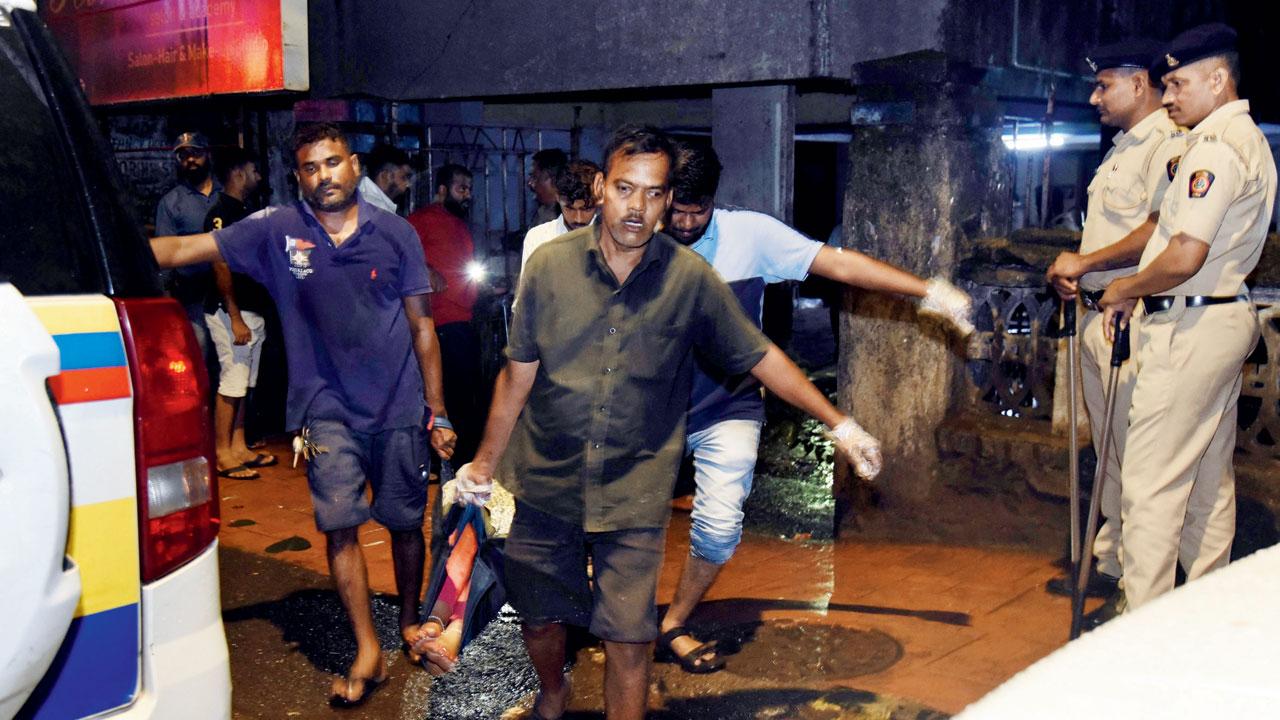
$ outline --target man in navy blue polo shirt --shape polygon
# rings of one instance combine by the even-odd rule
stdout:
[[[427,408],[435,409],[430,444],[447,459],[456,439],[446,418],[438,347],[427,293],[432,291],[417,234],[404,219],[368,204],[356,193],[360,164],[340,130],[331,124],[301,127],[294,138],[295,171],[304,199],[291,205],[264,210],[215,233],[154,238],[151,246],[161,267],[173,267],[222,259],[232,271],[247,274],[268,289],[280,311],[289,367],[288,426],[302,429],[308,452],[308,475],[317,526],[326,535],[329,566],[357,639],[358,653],[346,677],[334,679],[330,702],[340,705],[361,703],[387,674],[372,619],[365,563],[356,529],[371,517],[390,530],[397,588],[401,597],[400,626],[406,640],[417,636],[417,613],[425,555],[422,527],[427,494],[419,469],[426,461]],[[366,481],[373,489],[372,507],[365,497]]]

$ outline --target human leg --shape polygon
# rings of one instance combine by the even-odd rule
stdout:
[[[1238,338],[1236,349],[1240,354],[1240,362],[1234,365],[1235,373],[1219,379],[1225,389],[1225,407],[1217,419],[1217,429],[1199,463],[1184,522],[1179,554],[1188,582],[1229,563],[1235,529],[1235,478],[1233,465],[1236,442],[1239,393],[1243,382],[1242,363],[1256,345],[1259,333],[1256,312],[1251,304],[1234,303],[1214,314],[1219,317],[1208,326],[1217,339]]]
[[[419,627],[419,606],[423,583],[423,571],[425,560],[425,542],[421,528],[409,530],[391,530],[393,568],[396,585],[400,598],[399,624],[404,642],[412,643],[417,639]]]
[[[1229,562],[1235,529],[1235,482],[1233,460],[1236,443],[1238,396],[1242,378],[1237,378],[1231,397],[1231,406],[1219,422],[1217,430],[1198,466],[1184,520],[1179,550],[1179,561],[1186,573],[1186,580],[1190,582],[1213,570],[1223,567]]]
[[[214,396],[214,439],[217,468],[227,477],[249,479],[258,477],[257,473],[243,466],[245,458],[234,446],[236,419],[240,414],[244,392],[244,382],[240,369],[235,362],[235,348],[229,318],[225,312],[220,310],[216,313],[204,315],[205,323],[212,349],[218,359],[217,391]]]
[[[422,474],[422,466],[428,459],[426,430],[417,426],[385,430],[370,437],[368,463],[372,494],[371,517],[388,529],[392,538],[393,569],[400,600],[399,623],[403,642],[413,644],[419,637],[419,616],[425,559],[425,543],[423,532],[426,502],[426,490]]]
[[[1110,578],[1118,578],[1123,574],[1120,559],[1121,539],[1121,485],[1123,454],[1128,430],[1128,417],[1136,375],[1136,357],[1132,357],[1119,368],[1110,437],[1107,447],[1102,447],[1102,436],[1107,402],[1105,396],[1106,384],[1110,371],[1111,343],[1105,339],[1102,314],[1090,311],[1083,314],[1081,333],[1082,343],[1081,379],[1093,444],[1100,464],[1105,454],[1107,469],[1101,488],[1101,508],[1103,523],[1094,540],[1094,555],[1097,560],[1097,572]],[[1131,338],[1137,339],[1138,319],[1131,321]]]
[[[508,601],[523,617],[522,632],[526,647],[540,681],[540,692],[535,710],[545,718],[558,718],[568,704],[570,691],[563,674],[565,660],[566,624],[586,626],[591,622],[593,601],[592,591],[586,573],[586,541],[580,527],[517,501],[515,515],[504,548],[505,587]]]
[[[651,651],[652,643],[632,643],[604,641],[606,658],[604,684],[606,716],[608,720],[640,720],[644,718],[647,706]]]
[[[665,546],[665,528],[625,530],[586,534],[594,571],[593,604],[590,631],[605,642],[606,668],[604,687],[607,717],[613,719],[643,718],[646,709],[649,671],[653,640],[657,633],[655,594]]]
[[[688,446],[693,455],[697,490],[691,515],[690,552],[678,582],[676,592],[660,624],[660,630],[674,657],[691,658],[681,664],[692,671],[718,669],[721,665],[713,649],[692,656],[704,643],[688,633],[671,636],[683,627],[714,582],[724,564],[730,559],[740,539],[744,514],[742,508],[750,491],[757,454],[761,424],[753,420],[726,420],[689,435]]]
[[[220,309],[215,313],[204,315],[212,346],[217,356],[218,377],[215,401],[215,447],[219,469],[240,467],[251,468],[273,465],[277,460],[269,454],[260,454],[250,450],[245,443],[244,432],[245,399],[249,389],[255,382],[263,332],[264,320],[260,315],[246,311],[240,314],[250,332],[250,340],[244,344],[236,344],[231,319],[225,310]],[[258,477],[250,470],[241,470],[250,477]]]
[[[370,683],[378,683],[386,678],[386,671],[372,617],[366,566],[361,548],[358,542],[357,528],[353,527],[326,532],[326,551],[330,572],[356,639],[357,653],[345,677],[335,678],[332,684],[330,695],[340,703],[356,703],[365,697]]]
[[[308,424],[311,440],[326,450],[308,459],[307,474],[317,528],[326,535],[326,554],[331,575],[356,639],[357,654],[345,678],[335,678],[331,690],[331,701],[341,704],[357,703],[366,696],[371,682],[375,685],[387,676],[372,619],[366,566],[357,533],[359,526],[369,519],[370,513],[364,490],[367,475],[368,437],[350,430],[339,422],[319,420]]]
[[[558,623],[532,624],[525,622],[522,626],[522,636],[532,664],[539,679],[540,687],[533,710],[541,717],[550,719],[559,718],[564,714],[570,700],[570,689],[565,673],[567,632],[564,624]]]
[[[1232,519],[1225,509],[1233,505],[1234,493],[1227,494],[1228,475],[1216,473],[1204,490],[1196,489],[1201,463],[1211,445],[1223,446],[1227,437],[1220,434],[1221,424],[1233,415],[1242,363],[1257,337],[1252,309],[1239,303],[1186,310],[1180,307],[1144,318],[1139,348],[1140,370],[1134,392],[1122,487],[1124,590],[1133,609],[1172,589],[1180,552],[1184,552],[1183,530],[1193,492],[1197,494],[1197,508],[1223,506],[1215,518],[1215,528]],[[1214,537],[1230,537],[1226,528],[1215,529]],[[1223,561],[1206,555],[1207,567]],[[1222,540],[1215,542],[1219,549],[1209,555],[1222,555]],[[1211,329],[1212,338],[1200,336]]]

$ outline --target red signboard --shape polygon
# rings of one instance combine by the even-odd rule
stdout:
[[[216,94],[307,89],[306,0],[45,0],[40,11],[79,74],[91,104],[104,104]]]

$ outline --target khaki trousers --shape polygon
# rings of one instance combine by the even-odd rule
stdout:
[[[1117,578],[1122,576],[1120,553],[1122,539],[1121,530],[1121,479],[1129,416],[1136,375],[1136,360],[1131,352],[1131,358],[1120,366],[1110,440],[1105,451],[1107,458],[1107,472],[1102,485],[1101,508],[1103,523],[1094,541],[1094,550],[1098,572]],[[1080,321],[1079,333],[1081,348],[1081,377],[1085,404],[1088,415],[1093,445],[1100,465],[1104,456],[1102,437],[1106,407],[1105,390],[1110,367],[1112,344],[1106,340],[1102,312],[1084,311]],[[1130,337],[1135,339],[1139,324],[1136,317],[1131,324]]]
[[[1181,563],[1189,581],[1228,563],[1235,526],[1234,454],[1238,397],[1242,381],[1242,364],[1256,343],[1260,332],[1252,303],[1240,302],[1187,309],[1180,300],[1171,310],[1144,316],[1139,330],[1137,380],[1134,390],[1121,483],[1124,588],[1130,608],[1137,608],[1174,587],[1176,563]]]

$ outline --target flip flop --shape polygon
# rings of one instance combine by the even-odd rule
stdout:
[[[387,673],[380,678],[343,678],[349,691],[352,682],[359,681],[363,682],[363,688],[361,694],[353,701],[343,694],[330,694],[329,705],[334,708],[343,709],[355,708],[365,703],[388,678]]]
[[[274,454],[268,453],[257,453],[254,459],[243,462],[244,467],[253,468],[269,467],[277,464],[278,459]]]
[[[684,626],[678,626],[661,634],[657,640],[657,662],[677,662],[684,671],[693,674],[709,674],[723,669],[726,663],[725,658],[718,653],[715,641],[706,642],[681,655],[677,655],[671,646],[675,639],[685,636],[694,637]],[[713,655],[710,659],[702,657],[709,654]]]
[[[242,480],[253,480],[261,478],[260,474],[253,470],[245,464],[243,464],[230,468],[217,470],[217,475],[222,478]]]

